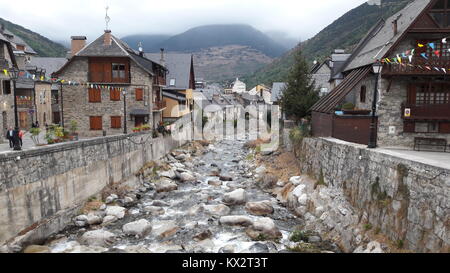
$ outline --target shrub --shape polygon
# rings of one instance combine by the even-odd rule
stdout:
[[[346,103],[342,106],[342,110],[353,110],[355,109],[355,105],[353,103],[349,102],[347,103]]]
[[[70,127],[69,129],[72,134],[76,134],[78,129],[78,124],[76,120],[72,120],[70,123]]]
[[[291,235],[289,239],[289,240],[293,242],[308,241],[308,237],[307,233],[299,230],[295,230]]]
[[[365,230],[368,231],[372,229],[372,225],[369,223],[367,224],[365,224],[364,227]]]

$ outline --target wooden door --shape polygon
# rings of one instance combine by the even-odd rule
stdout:
[[[2,134],[5,135],[7,130],[8,130],[7,119],[7,113],[8,112],[4,111],[2,113]]]
[[[28,113],[26,112],[19,112],[19,127],[22,129],[27,129],[28,125]]]
[[[137,115],[135,118],[135,127],[139,127],[145,123],[145,118],[141,116],[138,117]]]

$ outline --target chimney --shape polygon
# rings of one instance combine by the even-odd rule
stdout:
[[[159,49],[161,50],[161,55],[160,64],[164,66],[165,66],[164,50],[164,48]]]
[[[72,36],[71,39],[71,52],[70,56],[72,57],[77,54],[80,50],[86,46],[86,40],[87,40],[86,36]]]
[[[104,39],[104,46],[111,46],[112,42],[112,39],[111,30],[105,30]]]
[[[392,22],[393,28],[394,36],[398,34],[398,19],[397,19]]]
[[[143,49],[142,42],[139,42],[138,47],[139,45],[139,55],[140,57],[144,57],[144,53]]]
[[[2,23],[0,26],[0,33],[3,34],[5,29],[5,25]]]

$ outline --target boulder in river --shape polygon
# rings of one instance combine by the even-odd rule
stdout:
[[[193,239],[199,241],[203,241],[203,240],[211,238],[213,234],[212,233],[209,229],[207,230],[206,230],[194,236]]]
[[[234,215],[230,216],[222,216],[219,221],[220,225],[237,226],[250,226],[253,224],[253,220],[250,217],[241,215]]]
[[[139,236],[141,238],[145,237],[151,230],[152,228],[151,224],[147,220],[143,219],[137,221],[126,224],[122,228],[124,233],[127,235]]]
[[[261,216],[272,214],[274,213],[274,209],[270,201],[263,201],[259,202],[251,202],[247,203],[245,209],[246,207],[247,212],[254,215]]]
[[[226,193],[223,198],[223,202],[228,205],[237,205],[244,204],[246,201],[246,193],[244,189],[238,189],[234,191],[229,193]]]
[[[154,216],[162,215],[165,214],[165,209],[161,207],[153,206],[148,206],[144,207],[143,211],[147,212]]]
[[[231,210],[228,206],[221,204],[217,205],[205,205],[204,207],[204,211],[207,213],[212,214],[210,215],[224,216],[229,214]]]
[[[176,222],[171,220],[169,221],[161,221],[153,223],[153,227],[152,234],[156,236],[154,237],[164,238],[168,238],[174,235],[175,235],[179,228],[176,224]]]
[[[36,245],[30,245],[24,249],[23,253],[51,253],[51,252],[50,248],[46,246]]]
[[[276,226],[273,220],[270,218],[264,217],[266,218],[260,218],[254,221],[252,225],[248,228],[246,232],[249,237],[255,240],[272,240],[282,238],[282,234]]]
[[[155,183],[155,187],[157,192],[159,193],[164,192],[170,192],[178,189],[178,187],[176,183],[168,179],[161,179],[160,181]]]
[[[80,243],[85,245],[94,246],[107,247],[114,243],[115,239],[116,236],[112,233],[102,229],[97,230],[89,231],[88,231],[83,234],[79,239]]]
[[[180,180],[183,182],[191,182],[196,180],[196,178],[191,174],[187,172],[184,172],[180,174]]]
[[[122,207],[118,206],[108,206],[105,211],[107,216],[114,216],[118,219],[120,219],[124,218],[126,209]]]
[[[171,170],[159,173],[159,176],[162,177],[163,177],[171,179],[175,179],[176,178],[176,174],[174,170],[171,169]]]

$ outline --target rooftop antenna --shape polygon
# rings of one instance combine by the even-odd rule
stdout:
[[[106,23],[106,30],[109,30],[109,23],[111,20],[112,19],[108,16],[108,12],[109,8],[107,5],[105,9],[106,11],[105,21]]]

